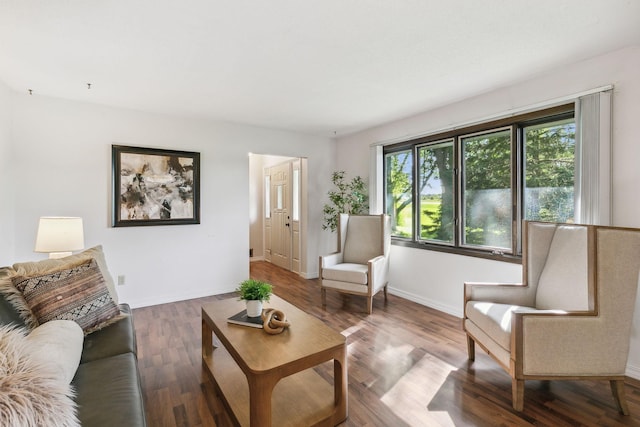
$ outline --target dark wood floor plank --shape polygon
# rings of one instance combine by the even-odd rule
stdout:
[[[381,293],[374,298],[373,313],[367,316],[365,299],[357,296],[346,297],[334,292],[328,292],[326,309],[321,308],[319,281],[305,279],[265,262],[253,262],[250,276],[272,283],[276,294],[347,336],[349,380],[349,417],[342,426],[579,426],[640,426],[640,381],[629,379],[625,385],[631,417],[618,414],[607,381],[526,382],[525,409],[520,413],[513,411],[511,404],[511,381],[507,374],[490,358],[479,350],[474,364],[467,361],[465,336],[458,318],[391,295],[386,303]],[[138,356],[149,426],[224,427],[232,425],[213,387],[201,368],[201,304],[215,300],[236,297],[233,293],[133,310],[140,352]],[[329,382],[333,377],[332,363],[317,366],[316,371]]]

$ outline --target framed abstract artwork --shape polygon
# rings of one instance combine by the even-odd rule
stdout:
[[[160,149],[112,145],[113,207],[113,218],[112,222],[114,227],[160,225],[200,224],[200,153]]]

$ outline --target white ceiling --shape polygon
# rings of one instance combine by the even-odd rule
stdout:
[[[187,0],[0,0],[0,79],[17,92],[50,96],[166,114],[223,120],[332,136],[344,134],[407,116],[532,77],[545,71],[623,47],[640,44],[640,0]]]

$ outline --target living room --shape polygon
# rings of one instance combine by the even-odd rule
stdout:
[[[480,90],[465,87],[463,79],[458,92],[446,102],[421,109],[410,108],[382,117],[373,125],[342,133],[287,129],[285,124],[244,124],[226,116],[216,119],[202,115],[143,110],[140,106],[183,94],[162,94],[158,88],[146,83],[146,70],[130,70],[139,88],[140,103],[124,107],[108,105],[108,92],[117,90],[117,83],[95,80],[89,69],[75,87],[58,81],[73,61],[59,67],[32,69],[27,82],[15,75],[20,72],[19,44],[13,44],[15,51],[2,50],[3,64],[0,70],[0,188],[5,202],[0,208],[0,265],[42,257],[32,253],[39,217],[47,215],[82,216],[87,247],[102,244],[113,276],[125,276],[125,284],[117,288],[119,298],[136,308],[230,292],[249,275],[249,153],[307,158],[308,164],[308,227],[305,277],[317,275],[317,256],[333,251],[335,236],[321,229],[321,215],[333,170],[345,170],[351,176],[371,177],[370,144],[387,143],[500,115],[613,84],[613,120],[612,197],[613,225],[640,227],[640,200],[635,196],[640,174],[637,164],[640,153],[635,127],[640,111],[637,101],[640,96],[640,38],[637,6],[621,1],[619,13],[606,22],[612,32],[623,22],[635,22],[636,26],[614,43],[598,46],[596,55],[572,50],[549,66]],[[186,150],[201,152],[201,224],[166,227],[111,227],[111,144]],[[462,313],[462,283],[466,281],[520,281],[522,267],[516,264],[403,247],[392,246],[390,293],[459,317]],[[640,310],[636,310],[627,371],[627,376],[640,380]],[[32,8],[33,23],[18,31],[13,24],[3,26],[3,40],[10,40],[4,31],[34,33],[49,19]],[[416,284],[416,277],[423,277],[425,265],[430,267],[428,277]],[[120,66],[126,67],[126,60],[117,55]],[[286,104],[285,100],[277,99],[272,104]],[[66,19],[55,15],[58,24]],[[197,86],[206,86],[206,82],[198,80]],[[65,95],[50,95],[61,90]]]

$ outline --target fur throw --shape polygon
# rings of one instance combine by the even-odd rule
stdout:
[[[56,377],[56,372],[51,367],[35,360],[30,357],[29,346],[25,338],[26,330],[9,325],[0,327],[0,425],[16,427],[80,427],[76,414],[76,407],[71,386]]]

